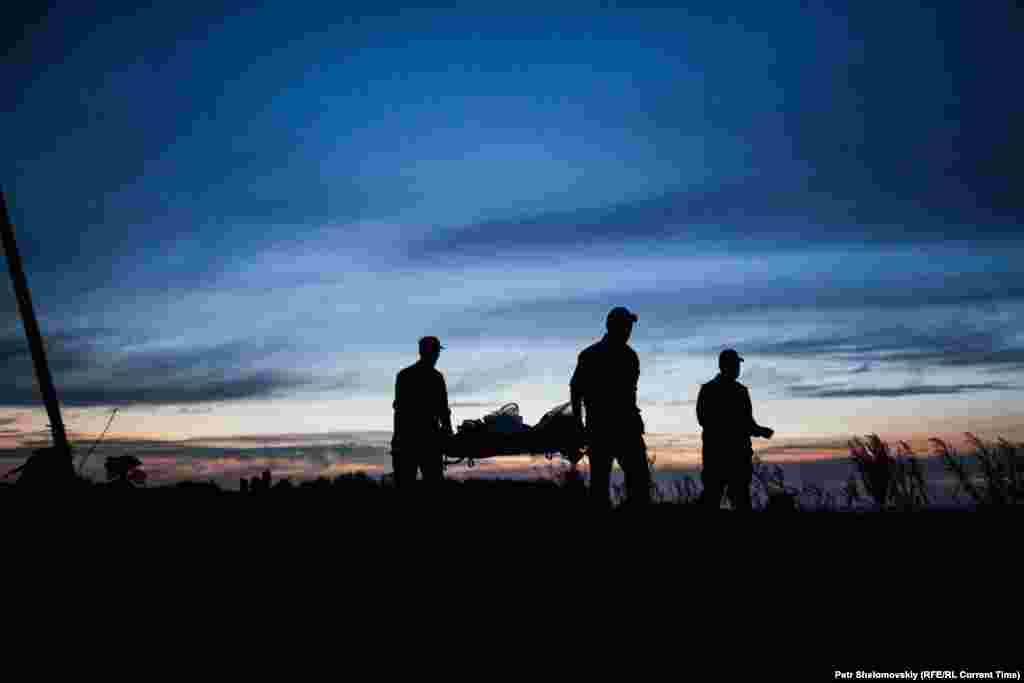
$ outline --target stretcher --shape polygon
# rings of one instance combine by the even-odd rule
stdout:
[[[444,459],[445,466],[464,463],[471,467],[479,460],[502,456],[521,455],[543,455],[549,459],[560,457],[574,466],[582,459],[585,453],[584,435],[573,415],[570,403],[564,403],[548,411],[535,426],[524,424],[517,404],[510,403],[478,420],[465,420],[459,426],[455,435],[449,439],[446,445]]]

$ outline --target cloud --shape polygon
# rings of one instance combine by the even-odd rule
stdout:
[[[65,385],[59,389],[59,398],[63,404],[76,406],[146,404],[156,405],[195,402],[214,402],[267,397],[312,384],[313,379],[282,371],[268,370],[237,374],[229,377],[220,377],[216,372],[204,377],[182,377],[179,384],[172,378],[158,384],[145,384],[144,372],[141,368],[135,383],[127,376],[120,378],[118,384],[104,383],[97,380],[95,386]],[[0,401],[10,404],[26,405],[38,402],[38,396],[23,391],[0,394]]]
[[[1013,369],[1024,368],[1024,347],[990,350],[964,350],[941,353],[930,352],[895,354],[889,359],[917,363],[923,363],[953,367],[968,367],[985,366],[1002,369]]]
[[[526,358],[523,354],[518,358],[496,367],[465,370],[454,375],[452,380],[448,384],[448,392],[450,396],[471,395],[481,391],[490,391],[514,382],[524,376],[528,369]]]
[[[794,359],[816,359],[840,357],[857,364],[848,374],[862,374],[879,369],[879,364],[901,363],[914,367],[981,368],[997,368],[1010,369],[1024,366],[1024,347],[1019,345],[1024,328],[1016,318],[1016,306],[995,307],[991,312],[957,311],[950,321],[943,321],[949,310],[923,308],[889,316],[876,315],[856,327],[850,326],[834,327],[828,331],[787,338],[749,342],[744,347],[745,353]]]
[[[211,413],[215,410],[214,406],[185,406],[179,408],[177,412],[180,414],[206,414]]]
[[[381,432],[357,431],[328,431],[313,433],[286,433],[205,437],[201,436],[185,439],[184,443],[195,445],[203,445],[244,449],[275,447],[288,447],[301,443],[312,446],[341,445],[345,444],[368,445],[378,444],[375,438],[380,436]]]
[[[930,259],[924,259],[912,248],[887,252],[834,250],[818,253],[774,252],[755,257],[738,254],[682,254],[672,257],[672,245],[663,245],[663,253],[656,256],[625,250],[616,258],[593,259],[590,272],[579,266],[569,270],[566,257],[548,266],[550,279],[561,278],[543,297],[532,291],[470,301],[459,317],[448,316],[450,334],[520,336],[534,329],[546,335],[582,335],[603,327],[603,317],[612,306],[626,304],[641,315],[637,333],[685,336],[707,326],[741,318],[753,321],[771,316],[778,322],[771,338],[755,341],[767,353],[786,355],[833,352],[839,344],[865,351],[877,346],[890,350],[909,349],[907,335],[916,335],[927,347],[945,350],[943,344],[928,337],[959,338],[968,334],[1009,336],[1018,324],[1012,320],[973,322],[991,308],[993,319],[1024,301],[1024,285],[1015,271],[1017,258],[993,257],[981,250],[965,256],[950,246],[932,249]],[[797,335],[801,315],[819,317],[819,330]],[[966,330],[957,331],[953,311],[972,305]],[[936,329],[935,319],[951,318],[944,329]],[[974,272],[955,272],[956,261]],[[841,324],[856,314],[859,324]],[[883,267],[890,260],[899,267],[891,269]],[[963,339],[979,348],[980,340]],[[997,349],[999,340],[993,339],[991,350]]]
[[[758,447],[757,452],[758,456],[765,456],[779,454],[807,452],[818,453],[831,453],[848,451],[849,445],[848,439],[831,438],[829,439],[809,439],[801,441],[793,441],[780,444],[772,444]]]
[[[886,245],[945,241],[958,236],[919,207],[861,187],[859,191],[876,193],[857,198],[837,196],[834,192],[815,186],[813,180],[781,173],[765,174],[706,188],[668,192],[653,198],[633,199],[605,206],[541,213],[530,216],[481,222],[447,230],[410,244],[407,253],[414,260],[434,259],[439,256],[466,255],[485,256],[560,250],[584,245],[674,241],[705,248],[726,242],[733,253],[788,246],[806,248],[811,245],[864,244]],[[976,241],[1021,241],[1014,223],[986,221],[965,228],[959,237]]]
[[[943,395],[950,395],[995,390],[1018,389],[1016,386],[1001,382],[991,382],[987,383],[974,383],[943,385],[912,385],[900,387],[838,387],[834,385],[801,385],[788,387],[788,393],[792,396],[802,398],[882,398],[912,396]]]
[[[142,341],[139,335],[129,337],[106,330],[79,330],[50,334],[47,338],[47,355],[61,402],[67,406],[203,403],[278,396],[295,390],[316,388],[331,390],[355,386],[355,376],[350,374],[340,377],[266,366],[266,360],[276,353],[289,350],[289,344],[280,340],[242,340],[210,346],[166,346],[155,340]],[[0,369],[10,380],[0,391],[0,405],[35,405],[40,401],[27,345],[15,338],[0,338]]]
[[[310,388],[320,392],[328,392],[342,390],[353,390],[365,386],[364,379],[362,373],[354,371],[348,371],[325,378],[322,378],[315,382],[311,383]]]

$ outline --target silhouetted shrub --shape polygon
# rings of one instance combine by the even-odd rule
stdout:
[[[782,468],[777,464],[766,464],[759,457],[755,456],[752,460],[753,473],[752,482],[756,494],[758,487],[765,498],[763,509],[770,511],[799,511],[799,490],[786,484]],[[761,496],[756,496],[759,501]]]
[[[937,455],[941,458],[946,470],[955,476],[957,485],[953,495],[957,498],[965,492],[978,505],[1006,505],[1024,502],[1024,445],[1011,443],[1000,437],[995,443],[986,443],[969,432],[966,437],[975,450],[970,456],[963,456],[943,440],[936,438],[930,440]]]
[[[923,469],[907,442],[898,442],[896,456],[892,455],[889,445],[874,433],[862,439],[856,437],[850,441],[851,456],[865,489],[880,509],[891,506],[903,510],[917,509],[930,503]],[[851,497],[848,484],[848,498]]]

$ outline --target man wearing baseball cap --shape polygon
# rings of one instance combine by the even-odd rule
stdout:
[[[437,337],[427,336],[419,340],[419,361],[399,372],[396,379],[394,410],[394,428],[391,447],[396,488],[403,489],[415,483],[419,471],[425,483],[439,483],[443,478],[443,467],[442,463],[444,443],[453,433],[444,376],[435,367],[443,347]]]
[[[771,438],[774,430],[759,425],[753,420],[751,400],[747,388],[737,381],[740,374],[740,363],[744,361],[734,349],[724,349],[719,356],[719,374],[700,388],[697,404],[697,419],[702,428],[702,481],[704,488],[702,502],[707,508],[718,510],[724,493],[728,495],[735,510],[751,511],[750,485],[752,478],[752,436]]]
[[[637,388],[640,370],[638,355],[627,343],[638,316],[623,307],[615,307],[607,314],[606,333],[602,339],[581,352],[570,385],[572,409],[581,429],[585,430],[589,453],[591,478],[590,497],[597,507],[604,509],[610,507],[609,486],[613,460],[617,460],[624,473],[628,502],[632,505],[648,503],[650,496],[650,474],[643,434],[644,427],[637,404]],[[587,417],[583,427],[583,408]]]

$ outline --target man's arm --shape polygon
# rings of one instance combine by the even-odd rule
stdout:
[[[441,389],[441,413],[440,417],[443,429],[448,434],[453,434],[453,431],[451,421],[451,412],[449,406],[446,383],[442,374],[440,377]]]
[[[705,385],[702,385],[699,391],[698,396],[696,410],[698,423],[703,429],[706,425],[706,417],[705,394]]]
[[[395,446],[395,438],[398,434],[399,430],[399,413],[398,409],[400,404],[399,400],[401,388],[401,376],[399,373],[396,377],[395,386],[395,391],[393,403],[393,424],[392,445]]]
[[[638,386],[640,371],[639,357],[633,350],[632,357],[633,366],[632,373],[632,405],[636,408],[636,412],[639,429],[641,434],[645,433],[645,427],[638,404]]]
[[[577,365],[570,381],[570,396],[573,415],[578,423],[582,423],[583,380],[584,366],[582,353],[578,358]]]
[[[744,389],[743,394],[745,406],[744,407],[746,416],[748,417],[750,426],[750,435],[770,439],[774,433],[772,429],[758,425],[754,419],[752,413],[752,405],[748,390]]]

